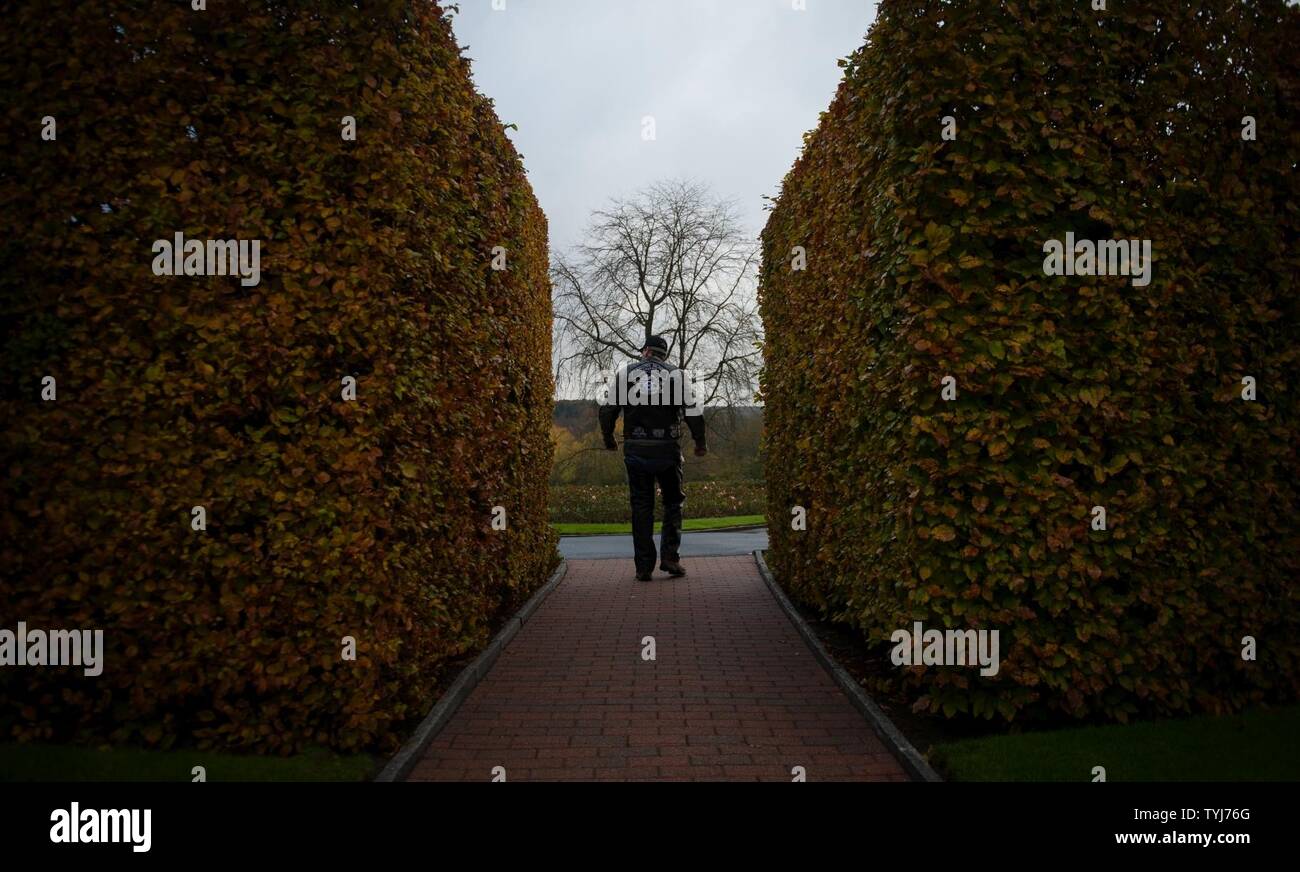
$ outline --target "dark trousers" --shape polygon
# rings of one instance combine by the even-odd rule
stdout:
[[[655,490],[656,482],[663,497],[664,511],[661,540],[661,557],[663,561],[677,562],[681,536],[682,508],[685,498],[683,487],[683,458],[678,450],[667,456],[644,456],[627,452],[624,457],[627,470],[630,492],[635,563],[637,572],[651,572],[655,567],[656,551],[653,536]]]

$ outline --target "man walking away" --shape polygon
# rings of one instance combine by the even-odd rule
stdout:
[[[657,481],[664,502],[660,568],[676,578],[686,574],[679,560],[683,502],[683,458],[680,446],[681,421],[684,416],[695,444],[694,454],[702,458],[707,452],[702,411],[696,404],[688,374],[667,362],[668,343],[662,336],[650,335],[636,364],[624,364],[614,372],[598,413],[606,450],[617,450],[613,429],[621,411],[624,418],[624,450],[630,493],[636,579],[649,582],[657,556],[653,536],[655,485]]]

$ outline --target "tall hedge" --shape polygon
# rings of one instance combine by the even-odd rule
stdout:
[[[1300,10],[1269,2],[1115,3],[1102,13],[1086,2],[883,2],[866,44],[847,62],[840,90],[788,176],[763,234],[761,305],[766,334],[767,471],[774,569],[796,597],[857,628],[888,657],[895,629],[998,629],[1002,663],[995,677],[962,667],[900,666],[897,673],[919,709],[1013,719],[1064,717],[1107,719],[1235,710],[1264,700],[1295,700],[1300,689],[1300,567],[1296,382],[1300,134],[1296,110]],[[1126,277],[1047,277],[1043,245],[1071,230],[1080,239],[1150,239],[1154,250],[1153,279],[1142,288]],[[792,529],[794,505],[807,509],[807,530]],[[1246,375],[1257,380],[1257,400],[1241,398]],[[1245,115],[1256,119],[1257,140],[1242,139]],[[1257,660],[1242,659],[1245,636],[1256,639]],[[1107,512],[1106,530],[1093,529],[1094,505]],[[941,395],[946,376],[955,379],[956,399]],[[955,122],[956,139],[942,138],[946,115]]]
[[[35,667],[0,669],[3,735],[26,740],[89,740],[290,752],[307,747],[392,748],[432,701],[443,664],[484,644],[493,625],[542,583],[557,558],[547,516],[551,400],[546,221],[488,99],[476,93],[445,14],[431,2],[221,3],[41,3],[9,4],[0,51],[4,114],[0,195],[5,368],[10,379],[4,414],[0,560],[4,572],[3,626],[103,629],[107,651],[104,675]],[[151,244],[178,232],[192,239],[261,239],[261,283],[245,287],[237,277],[154,276]],[[191,529],[194,506],[206,508],[207,531]],[[57,400],[42,400],[42,378],[57,379]],[[57,120],[57,140],[41,138],[44,116]],[[343,116],[355,118],[355,142],[344,138]],[[356,640],[356,661],[343,658],[346,635]],[[356,400],[343,396],[347,376],[356,377]],[[504,271],[492,268],[495,246],[504,248]],[[505,529],[493,529],[496,506],[504,508]]]

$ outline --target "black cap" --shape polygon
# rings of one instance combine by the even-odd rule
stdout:
[[[651,335],[647,340],[644,347],[656,349],[661,351],[666,354],[668,349],[668,343],[661,335]]]

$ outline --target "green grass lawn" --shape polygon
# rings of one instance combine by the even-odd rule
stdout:
[[[130,749],[98,750],[84,747],[5,743],[0,746],[0,782],[105,781],[193,781],[193,766],[206,767],[206,781],[361,781],[371,776],[381,761],[367,755],[342,756],[320,751],[285,758],[227,754],[204,751],[161,751]]]
[[[683,530],[693,531],[761,525],[765,522],[764,515],[742,515],[737,516],[706,518],[688,518],[683,521]],[[561,535],[594,534],[631,534],[631,523],[552,523],[552,527]],[[662,524],[656,522],[654,531],[659,532]]]
[[[1300,735],[1300,705],[1222,717],[1209,716],[1108,726],[1075,728],[963,740],[934,746],[929,755],[931,763],[950,781],[1091,781],[1093,766],[1105,766],[1107,781],[1300,781],[1300,755],[1295,738]]]

